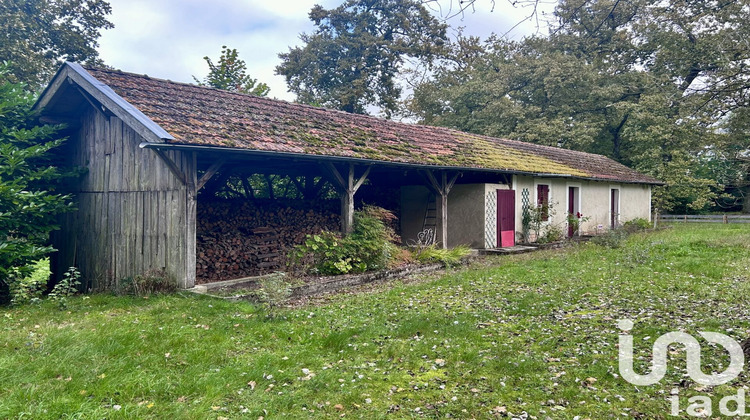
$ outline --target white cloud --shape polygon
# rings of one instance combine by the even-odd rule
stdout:
[[[209,71],[203,57],[207,55],[217,60],[222,45],[237,49],[242,59],[246,61],[249,75],[269,84],[272,96],[290,100],[294,97],[286,92],[286,85],[282,77],[274,75],[274,68],[279,62],[277,54],[287,50],[288,46],[298,44],[298,33],[313,30],[307,16],[316,0],[270,1],[243,1],[223,0],[208,2],[201,0],[169,0],[159,1],[137,0],[109,0],[113,11],[110,19],[115,25],[114,29],[106,31],[100,39],[100,57],[109,65],[122,70],[183,82],[193,82],[192,75],[202,78]]]
[[[299,45],[299,33],[313,31],[313,26],[308,17],[309,11],[316,2],[327,8],[336,7],[343,0],[216,0],[208,2],[204,0],[109,0],[113,10],[110,20],[115,24],[115,28],[104,32],[100,40],[100,57],[109,65],[122,70],[183,82],[193,82],[192,76],[203,77],[208,71],[204,55],[217,60],[222,45],[237,49],[241,58],[247,63],[248,73],[271,87],[271,96],[292,101],[295,97],[287,92],[284,78],[274,74],[274,68],[279,64],[278,53],[287,51],[289,46]],[[486,36],[491,32],[504,33],[527,15],[528,9],[515,8],[499,0],[491,13],[491,0],[479,0],[476,11],[450,21],[451,26],[465,26],[467,34]],[[511,37],[531,32],[535,29],[526,24],[512,33]]]

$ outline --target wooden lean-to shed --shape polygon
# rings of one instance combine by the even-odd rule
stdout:
[[[589,228],[610,227],[633,217],[650,217],[650,187],[660,182],[603,156],[471,134],[448,129],[408,124],[174,82],[118,71],[90,69],[66,62],[56,74],[36,104],[43,122],[66,124],[68,140],[61,152],[68,165],[84,168],[86,173],[68,187],[77,199],[78,211],[63,216],[54,238],[53,268],[57,274],[69,266],[78,266],[89,288],[110,289],[123,279],[157,268],[175,277],[184,288],[196,284],[196,254],[222,257],[201,248],[230,234],[238,239],[283,228],[282,211],[261,222],[243,214],[248,207],[225,205],[221,218],[244,216],[248,231],[199,232],[220,225],[199,218],[199,206],[208,206],[225,188],[244,189],[258,210],[275,199],[270,178],[285,179],[298,208],[326,201],[325,185],[339,197],[341,230],[351,229],[353,209],[363,201],[388,207],[400,216],[398,228],[405,243],[415,239],[427,226],[434,230],[436,242],[444,246],[463,243],[484,249],[514,244],[524,208],[554,199],[565,211],[592,216]],[[247,177],[253,173],[268,180],[270,198],[257,199]]]

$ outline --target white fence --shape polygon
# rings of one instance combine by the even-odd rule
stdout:
[[[733,214],[719,215],[665,215],[659,214],[657,220],[661,223],[721,223],[725,224],[732,223],[732,224],[739,223],[750,223],[750,215],[737,215]]]

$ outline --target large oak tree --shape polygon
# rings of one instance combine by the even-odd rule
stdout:
[[[291,48],[288,53],[279,54],[282,62],[276,69],[277,74],[284,76],[290,91],[296,94],[300,102],[339,109],[353,113],[368,113],[368,107],[380,107],[388,116],[397,109],[401,91],[395,78],[408,58],[429,60],[441,49],[446,40],[445,32],[446,26],[438,21],[418,0],[348,0],[337,8],[327,10],[317,4],[308,15],[317,28],[313,33],[300,35],[304,46]]]
[[[536,37],[517,42],[494,38],[484,42],[469,38],[460,38],[448,51],[430,80],[417,86],[409,106],[416,116],[426,123],[443,125],[471,131],[604,154],[665,180],[668,186],[655,192],[656,204],[660,209],[681,211],[702,209],[712,202],[727,184],[704,169],[709,164],[715,165],[721,159],[735,162],[744,157],[741,138],[746,120],[738,117],[747,106],[749,86],[747,29],[750,11],[746,2],[705,2],[638,0],[563,0],[556,9],[557,23],[547,37]],[[746,188],[739,180],[735,185]]]
[[[8,62],[11,77],[14,81],[26,83],[31,89],[38,89],[45,84],[63,61],[70,61],[96,63],[98,55],[96,49],[101,30],[112,28],[113,24],[105,17],[111,13],[111,7],[106,0],[2,0],[0,4],[0,32],[3,36],[0,46],[0,62]]]

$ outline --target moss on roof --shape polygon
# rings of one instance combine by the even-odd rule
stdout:
[[[262,151],[359,158],[386,162],[463,167],[513,172],[557,175],[628,182],[659,183],[655,179],[639,173],[604,156],[466,133],[445,128],[408,124],[368,116],[351,114],[250,95],[235,93],[116,71],[88,69],[93,76],[107,85],[174,137],[173,143],[218,147],[228,147]]]

